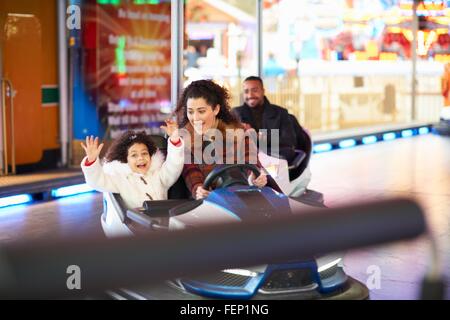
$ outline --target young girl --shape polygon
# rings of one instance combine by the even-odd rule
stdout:
[[[87,184],[96,190],[102,192],[119,193],[129,208],[141,207],[145,200],[166,200],[168,189],[174,184],[181,174],[184,162],[183,140],[179,137],[176,121],[166,120],[166,126],[161,127],[169,136],[167,159],[164,162],[164,156],[156,147],[150,137],[143,132],[139,133],[131,131],[126,132],[113,143],[106,156],[106,163],[102,166],[99,159],[99,155],[103,147],[103,143],[99,145],[98,138],[86,137],[86,144],[81,144],[87,155],[82,161],[81,165]]]

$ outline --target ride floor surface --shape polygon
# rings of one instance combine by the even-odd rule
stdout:
[[[309,187],[321,191],[325,196],[325,201],[328,208],[350,203],[393,197],[409,197],[417,200],[426,213],[427,223],[437,242],[443,270],[447,279],[446,298],[450,300],[450,138],[430,134],[416,137],[391,141],[315,155],[312,160],[312,181]],[[430,264],[430,252],[428,242],[424,237],[413,241],[402,242],[370,248],[366,248],[348,252],[344,258],[345,269],[348,274],[369,286],[371,299],[418,299],[422,278]],[[380,282],[373,278],[378,274],[380,275]]]
[[[450,137],[427,135],[318,154],[312,157],[312,181],[309,188],[323,192],[327,207],[334,207],[350,203],[400,196],[411,197],[417,200],[425,210],[428,224],[438,243],[443,270],[447,278],[446,299],[450,298]],[[351,251],[345,254],[344,263],[347,274],[370,286],[370,299],[415,299],[419,297],[420,284],[429,264],[429,246],[425,237],[416,240]],[[102,194],[92,193],[53,201],[0,209],[0,244],[13,241],[30,241],[42,237],[81,237],[91,234],[102,234],[100,219],[102,211]]]

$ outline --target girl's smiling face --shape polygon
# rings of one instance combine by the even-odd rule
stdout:
[[[151,162],[151,158],[150,154],[146,145],[141,143],[135,143],[128,149],[127,162],[130,167],[132,171],[140,174],[146,174],[150,168]]]

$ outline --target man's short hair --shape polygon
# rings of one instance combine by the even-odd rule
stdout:
[[[244,82],[251,81],[256,81],[260,82],[261,86],[264,87],[264,84],[262,78],[258,76],[251,76],[247,77],[244,81]]]

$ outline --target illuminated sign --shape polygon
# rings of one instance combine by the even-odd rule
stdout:
[[[114,139],[127,129],[144,130],[150,133],[160,133],[160,123],[168,116],[161,111],[170,110],[171,62],[171,6],[170,1],[151,0],[90,0],[88,12],[89,28],[87,38],[96,43],[84,47],[93,49],[86,50],[87,62],[85,69],[85,76],[87,80],[90,94],[95,99],[102,123],[110,137]]]

